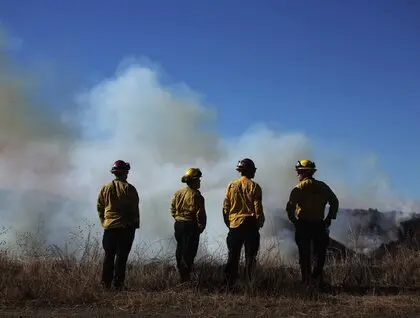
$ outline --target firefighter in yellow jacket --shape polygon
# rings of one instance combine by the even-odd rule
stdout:
[[[103,241],[102,241],[105,254],[103,262],[102,279],[102,283],[105,288],[110,288],[112,283],[117,290],[123,289],[125,280],[126,266],[129,254],[131,250],[135,235],[135,230],[139,228],[140,219],[139,202],[139,197],[136,188],[131,184],[127,182],[127,178],[130,168],[130,164],[122,160],[118,160],[112,165],[111,173],[115,175],[115,179],[104,185],[100,190],[97,201],[97,209],[102,227],[104,228]]]
[[[262,190],[259,184],[252,180],[255,176],[256,168],[254,163],[249,157],[239,161],[237,165],[236,170],[241,173],[241,176],[228,184],[223,205],[223,215],[224,221],[229,230],[226,241],[228,249],[228,258],[225,271],[226,280],[228,284],[234,284],[238,277],[238,268],[241,250],[243,245],[245,248],[245,273],[247,278],[251,279],[255,267],[256,259],[260,245],[260,235],[259,230],[263,227],[265,220],[262,201]]]
[[[202,172],[197,168],[189,168],[181,179],[181,183],[186,183],[186,187],[180,189],[176,191],[172,199],[170,208],[172,216],[175,220],[174,229],[174,235],[177,243],[176,254],[177,267],[182,281],[189,281],[195,258],[198,250],[200,234],[205,230],[207,219],[205,207],[205,202],[204,198],[199,190],[201,183]]]
[[[317,170],[314,162],[305,159],[298,161],[295,167],[300,182],[295,186],[291,192],[286,208],[289,220],[295,225],[295,239],[299,252],[299,259],[301,270],[302,282],[306,284],[311,283],[317,283],[322,286],[323,282],[323,270],[325,262],[327,248],[329,244],[329,228],[333,219],[335,219],[338,211],[339,203],[336,195],[326,183],[315,179],[313,175]],[[311,265],[311,244],[313,244],[315,263],[313,271]],[[329,212],[325,218],[324,212],[327,202],[329,205]]]

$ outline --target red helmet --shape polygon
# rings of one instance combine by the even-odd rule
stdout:
[[[130,169],[130,165],[129,163],[122,160],[118,160],[116,161],[115,161],[111,169],[112,174],[113,173],[119,171],[129,171]]]
[[[256,168],[254,163],[251,159],[247,158],[246,158],[239,161],[238,162],[236,169],[238,172],[249,171],[255,172],[257,168]]]

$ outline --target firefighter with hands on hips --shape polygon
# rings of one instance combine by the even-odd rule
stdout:
[[[306,159],[298,161],[295,167],[298,176],[299,182],[291,191],[286,208],[289,220],[295,225],[295,239],[299,252],[299,261],[301,270],[302,280],[303,284],[317,284],[320,288],[323,284],[323,275],[326,253],[329,243],[329,229],[332,220],[336,219],[339,206],[339,201],[336,195],[325,182],[315,179],[313,174],[317,171],[315,163]],[[315,257],[315,264],[312,271],[311,258],[312,243],[313,245],[313,253]],[[329,211],[325,219],[325,209],[327,202],[329,205]]]
[[[181,183],[186,183],[186,186],[175,192],[170,205],[171,214],[175,221],[174,228],[174,235],[177,243],[176,252],[176,256],[177,268],[182,282],[188,281],[190,276],[198,249],[200,236],[206,227],[207,217],[205,207],[205,200],[200,191],[202,173],[199,168],[189,168],[181,179]]]
[[[228,184],[223,205],[223,218],[226,225],[229,229],[226,241],[228,250],[228,258],[225,271],[226,282],[230,285],[235,283],[238,277],[238,270],[240,257],[242,246],[245,246],[245,275],[248,279],[252,278],[256,263],[256,259],[260,246],[260,235],[259,230],[263,227],[265,220],[265,216],[263,211],[262,194],[262,190],[259,184],[252,180],[255,177],[256,169],[254,162],[249,158],[245,158],[238,162],[236,169],[241,175],[239,178],[233,181]]]
[[[101,224],[104,229],[102,244],[105,254],[103,262],[102,277],[102,283],[105,288],[110,288],[112,283],[117,290],[121,290],[125,288],[124,284],[126,272],[126,266],[135,236],[135,232],[140,226],[139,196],[135,187],[126,181],[130,168],[130,164],[122,160],[116,160],[113,165],[110,172],[115,176],[114,180],[104,185],[100,190],[97,200],[97,210]]]

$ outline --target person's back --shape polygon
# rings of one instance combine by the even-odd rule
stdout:
[[[265,220],[262,199],[262,190],[259,184],[252,180],[255,177],[256,169],[254,162],[248,158],[239,161],[236,170],[241,173],[241,177],[229,183],[227,187],[226,194],[223,204],[223,215],[224,221],[229,230],[227,238],[228,258],[225,270],[225,276],[228,284],[234,284],[237,278],[240,254],[243,245],[245,245],[245,270],[248,280],[252,278],[260,243],[260,237],[259,230],[263,227]]]
[[[125,227],[134,226],[132,227],[139,228],[139,197],[136,188],[126,180],[116,177],[115,179],[103,186],[100,192],[98,200],[98,210],[104,210],[103,215],[102,226],[106,229]]]
[[[175,221],[174,226],[174,235],[177,242],[176,255],[177,267],[182,281],[188,281],[190,277],[199,245],[200,234],[205,230],[207,219],[205,207],[205,201],[200,191],[202,174],[200,168],[188,168],[181,180],[182,183],[186,183],[186,187],[181,188],[174,193],[170,206],[171,214]]]
[[[103,186],[99,192],[97,202],[97,210],[104,232],[102,241],[105,254],[103,262],[102,279],[102,283],[105,288],[110,288],[113,281],[115,289],[123,289],[125,279],[126,265],[132,246],[135,236],[135,231],[140,225],[139,197],[136,188],[127,182],[127,178],[130,168],[130,164],[121,160],[116,160],[110,172],[115,175],[115,179]]]
[[[291,191],[286,207],[289,220],[295,225],[295,239],[299,252],[299,260],[301,269],[302,281],[306,283],[316,280],[322,285],[323,281],[323,271],[327,249],[329,242],[329,233],[328,229],[332,220],[336,218],[339,202],[335,194],[325,182],[317,180],[312,176],[317,170],[314,162],[306,159],[297,161],[295,168],[298,175],[299,182]],[[312,245],[316,261],[313,270],[311,265]],[[324,218],[326,203],[330,205],[327,217]]]
[[[188,221],[197,222],[198,226],[201,228],[205,227],[206,217],[204,206],[204,199],[199,190],[191,187],[187,186],[176,191],[173,197],[171,204],[171,213],[173,217],[176,221]]]
[[[245,176],[241,176],[241,177],[229,183],[226,192],[226,197],[224,203],[224,218],[226,225],[230,228],[237,228],[244,221],[246,217],[254,217],[258,220],[263,223],[264,216],[262,202],[262,190],[258,183]]]
[[[294,192],[292,192],[292,201],[296,203],[295,213],[298,218],[304,220],[323,220],[325,216],[325,208],[328,203],[333,204],[337,201],[335,194],[325,182],[316,179],[312,177],[307,177],[300,181],[296,186]]]

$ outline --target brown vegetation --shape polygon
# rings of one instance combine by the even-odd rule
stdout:
[[[90,238],[85,247],[85,252],[79,260],[62,254],[52,258],[41,257],[40,253],[26,252],[26,257],[17,258],[8,251],[3,251],[0,258],[0,302],[4,313],[11,315],[18,312],[15,308],[25,308],[18,311],[33,316],[36,312],[43,317],[54,312],[72,314],[140,313],[144,315],[159,314],[185,316],[223,316],[240,314],[254,316],[327,316],[338,315],[348,317],[366,316],[373,317],[415,315],[420,313],[420,305],[418,301],[418,292],[420,288],[420,253],[411,246],[401,245],[390,253],[385,253],[381,259],[369,259],[354,253],[344,258],[330,252],[326,270],[327,281],[330,286],[322,292],[305,289],[298,283],[300,276],[297,264],[286,265],[277,260],[261,257],[255,281],[249,284],[242,282],[233,290],[227,291],[223,284],[223,264],[219,264],[207,256],[197,258],[194,280],[188,285],[178,283],[178,275],[171,259],[147,263],[139,259],[131,261],[127,270],[127,286],[130,290],[118,293],[103,291],[98,283],[101,270],[101,249],[98,241]],[[132,256],[137,254],[134,250]]]

